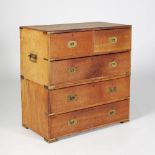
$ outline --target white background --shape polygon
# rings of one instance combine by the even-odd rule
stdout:
[[[70,0],[0,0],[0,155],[37,154],[39,155],[44,154],[60,155],[64,154],[69,155],[103,154],[108,155],[151,155],[155,154],[155,80],[155,0],[76,0],[78,1]],[[119,124],[89,132],[61,140],[55,143],[49,144],[45,142],[42,138],[33,132],[25,129],[21,127],[21,111],[19,69],[20,63],[19,38],[19,26],[24,25],[52,24],[59,23],[82,22],[87,21],[104,21],[109,22],[129,24],[133,25],[132,40],[132,64],[131,97],[131,108],[130,112],[131,116],[131,121],[124,124]]]

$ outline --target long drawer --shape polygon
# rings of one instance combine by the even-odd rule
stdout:
[[[122,101],[116,102],[104,105],[98,106],[91,108],[85,109],[58,115],[52,116],[50,117],[49,126],[51,131],[50,134],[51,139],[56,138],[74,133],[93,128],[107,124],[121,121],[128,120],[129,118],[129,100],[124,100]]]
[[[50,113],[62,113],[85,108],[89,107],[103,104],[112,102],[113,101],[124,99],[129,97],[130,77],[126,77],[122,78],[111,80],[104,81],[100,82],[96,82],[88,84],[71,87],[60,89],[55,90],[51,91],[50,92],[49,96],[50,96],[49,100],[50,104]]]
[[[111,54],[98,56],[83,58],[74,59],[59,61],[57,61],[50,63],[50,69],[49,76],[50,84],[55,84],[70,83],[92,79],[108,77],[113,75],[119,75],[130,71],[130,52],[122,52],[124,53]]]

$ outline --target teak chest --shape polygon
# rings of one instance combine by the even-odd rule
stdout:
[[[117,122],[124,122],[129,120],[129,108],[130,86],[130,66],[131,44],[131,25],[116,24],[101,22],[89,22],[87,23],[65,24],[34,26],[21,26],[20,29],[21,66],[21,83],[22,105],[22,122],[24,127],[31,129],[43,137],[49,142],[54,141],[64,136],[69,135],[90,129]]]

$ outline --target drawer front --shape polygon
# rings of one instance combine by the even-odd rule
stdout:
[[[98,31],[94,31],[94,53],[102,53],[117,52],[121,51],[130,50],[131,48],[131,29],[115,29],[113,30],[108,30]]]
[[[58,84],[70,82],[76,82],[84,80],[86,80],[94,78],[107,77],[113,75],[125,73],[130,71],[130,52],[121,52],[123,53],[112,54],[83,58],[74,59],[59,61],[52,62],[50,65],[50,71],[51,69],[50,76],[50,84]]]
[[[124,120],[128,120],[129,118],[129,100],[124,100],[122,101],[116,102],[104,105],[98,106],[91,108],[80,110],[73,112],[71,112],[64,114],[57,115],[50,117],[50,124],[51,134],[51,138],[55,138],[59,137],[73,133],[80,132],[80,131],[89,129],[106,124],[110,123],[117,122]]]
[[[77,32],[69,33],[55,34],[51,34],[50,41],[50,58],[58,58],[77,57],[81,56],[90,55],[92,54],[93,48],[92,31],[87,31],[89,32]]]
[[[51,113],[60,113],[67,112],[75,110],[89,107],[97,105],[100,105],[105,103],[114,101],[127,98],[129,97],[129,91],[130,81],[129,83],[130,78],[128,77],[124,77],[126,78],[122,78],[113,80],[98,82],[72,87],[54,90],[50,92],[50,105]]]

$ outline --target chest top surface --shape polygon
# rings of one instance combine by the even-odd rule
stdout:
[[[22,26],[19,28],[24,28],[36,30],[45,32],[54,33],[72,32],[79,31],[97,30],[108,29],[125,28],[131,27],[131,25],[119,24],[114,23],[100,22],[87,22],[83,23],[78,23],[62,24],[47,25],[43,25],[27,26]]]

